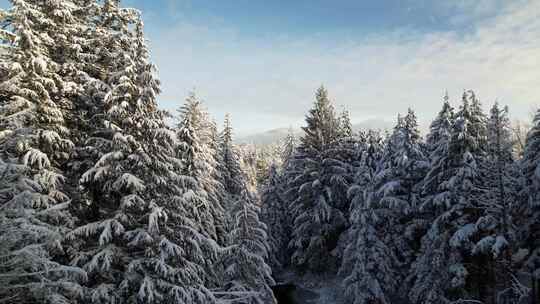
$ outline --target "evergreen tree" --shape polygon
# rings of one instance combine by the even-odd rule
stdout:
[[[437,116],[433,121],[430,126],[430,131],[426,137],[426,143],[428,152],[431,160],[439,154],[444,154],[436,150],[441,149],[441,145],[447,146],[450,137],[450,133],[454,118],[454,110],[449,102],[449,97],[447,92],[445,92],[443,106]]]
[[[530,274],[533,296],[540,294],[539,290],[540,280],[537,274],[540,268],[540,244],[539,240],[540,222],[540,155],[540,111],[538,111],[535,116],[531,130],[528,133],[523,158],[521,162],[522,172],[525,181],[524,186],[527,199],[525,214],[526,218],[523,222],[524,226],[524,238],[521,243],[525,249],[529,251],[523,269]]]
[[[241,303],[258,303],[256,304],[277,303],[269,286],[274,285],[274,282],[271,276],[271,270],[264,260],[268,258],[268,238],[266,230],[266,225],[261,222],[258,217],[259,211],[251,194],[247,191],[243,191],[241,196],[235,204],[233,209],[235,220],[234,227],[231,233],[231,245],[227,249],[227,255],[225,275],[225,289],[233,295],[237,293],[246,295]]]
[[[344,109],[341,113],[339,119],[339,132],[342,137],[352,137],[353,135],[353,129],[352,124],[350,120],[350,115],[348,110]]]
[[[398,118],[398,123],[387,143],[389,147],[383,155],[382,164],[373,182],[377,194],[371,197],[379,200],[372,202],[380,208],[387,209],[385,232],[385,241],[394,251],[399,260],[395,267],[400,270],[399,273],[405,273],[413,259],[418,246],[417,237],[422,226],[418,219],[418,211],[421,203],[419,190],[419,186],[427,171],[429,164],[423,151],[421,138],[415,113],[410,108],[406,116]]]
[[[96,113],[95,132],[88,140],[85,149],[98,156],[92,167],[83,174],[80,182],[83,195],[93,212],[83,219],[81,225],[68,235],[74,246],[73,255],[73,264],[82,266],[90,276],[82,301],[90,303],[151,303],[191,301],[195,303],[211,303],[216,300],[205,286],[204,267],[209,252],[214,252],[213,243],[198,233],[192,219],[197,218],[189,201],[192,192],[187,191],[189,180],[178,174],[182,165],[174,156],[177,142],[174,133],[166,128],[162,113],[157,107],[156,96],[159,92],[159,82],[154,76],[154,66],[149,62],[139,15],[134,10],[120,8],[118,3],[107,1],[104,5],[110,21],[107,35],[116,36],[122,51],[106,70],[108,91],[102,98],[102,113]]]
[[[11,2],[13,6],[10,10],[0,12],[3,28],[1,32],[3,49],[1,61],[2,73],[0,88],[0,167],[1,180],[0,217],[2,248],[0,300],[12,301],[60,303],[76,295],[80,290],[77,285],[77,277],[84,279],[86,274],[77,268],[64,266],[65,247],[62,243],[64,234],[74,225],[74,219],[69,211],[70,196],[65,187],[65,167],[74,144],[65,119],[71,106],[69,98],[73,86],[61,71],[61,64],[56,43],[63,30],[70,34],[79,26],[73,21],[72,11],[79,7],[71,1],[57,2],[28,1],[20,0]],[[58,45],[67,46],[60,39]]]
[[[220,199],[220,192],[223,191],[223,186],[215,178],[216,163],[209,136],[207,116],[201,107],[201,103],[193,93],[186,99],[186,103],[179,109],[180,115],[180,122],[178,126],[177,132],[181,145],[178,156],[183,162],[182,176],[191,181],[185,184],[192,186],[186,191],[191,191],[190,202],[188,205],[193,206],[194,210],[192,212],[198,216],[194,219],[200,226],[200,232],[215,240],[218,240],[218,232],[219,226],[223,224],[224,211]]]
[[[292,228],[292,238],[288,246],[293,250],[292,264],[300,269],[316,271],[328,270],[334,263],[330,255],[337,246],[339,235],[346,226],[346,219],[340,208],[344,202],[337,200],[344,192],[334,191],[338,188],[346,188],[344,178],[338,175],[346,173],[343,162],[335,158],[332,148],[337,148],[338,130],[338,120],[335,116],[333,108],[325,89],[322,87],[317,91],[315,104],[306,118],[307,126],[303,128],[305,134],[301,139],[301,143],[292,165],[294,166],[299,174],[292,179],[287,191],[291,196],[290,210],[293,219]]]
[[[220,136],[220,149],[222,157],[224,173],[223,174],[225,190],[232,195],[238,196],[244,188],[244,179],[240,165],[238,154],[233,143],[233,131],[229,115],[227,113],[224,123],[224,128]]]
[[[479,200],[483,192],[479,173],[480,165],[485,155],[485,145],[481,147],[480,143],[486,141],[482,134],[487,134],[486,126],[477,122],[485,120],[483,114],[476,112],[477,108],[471,107],[471,99],[479,108],[479,103],[471,92],[463,95],[463,103],[453,125],[447,151],[441,149],[440,153],[446,153],[432,160],[433,167],[426,177],[424,188],[424,192],[430,190],[422,207],[424,212],[433,214],[430,227],[427,233],[423,238],[420,253],[411,270],[411,274],[415,281],[408,295],[413,303],[445,303],[458,298],[477,299],[481,290],[481,286],[474,286],[479,280],[474,278],[476,269],[467,266],[471,261],[472,247],[478,235],[478,230],[475,224],[479,217]]]
[[[0,301],[7,303],[25,302],[54,303],[64,303],[78,296],[81,290],[79,282],[84,282],[87,278],[86,274],[82,269],[65,265],[58,257],[64,254],[61,241],[66,230],[64,225],[66,220],[65,207],[57,206],[46,208],[40,205],[48,203],[48,196],[42,193],[43,187],[39,182],[25,177],[25,170],[30,170],[23,165],[7,163],[0,159],[0,241],[2,245],[0,249],[0,285]]]
[[[508,290],[512,287],[513,272],[512,267],[512,244],[517,244],[517,236],[514,227],[513,218],[517,204],[521,201],[520,195],[520,176],[517,164],[513,158],[513,145],[507,106],[501,109],[497,103],[491,109],[488,121],[487,135],[487,154],[481,168],[485,191],[481,201],[482,214],[475,225],[480,232],[479,240],[473,248],[473,253],[488,261],[484,273],[488,275],[484,280],[492,290],[490,297],[494,302],[499,296],[498,291],[508,294]]]
[[[296,150],[297,144],[297,140],[294,134],[292,127],[288,130],[286,137],[283,139],[281,147],[282,152],[281,155],[282,168],[285,170],[288,166],[290,161],[294,154]]]
[[[380,169],[383,150],[382,139],[377,132],[369,131],[367,135],[367,146],[362,151],[362,157],[355,178],[355,184],[349,188],[348,194],[351,199],[351,212],[350,219],[351,225],[348,231],[347,239],[339,274],[344,277],[343,286],[346,297],[355,304],[368,303],[389,303],[391,294],[397,289],[396,257],[392,249],[383,242],[383,236],[379,229],[383,227],[385,211],[376,205],[372,205],[376,192],[374,188],[374,182],[376,174]]]
[[[269,236],[269,264],[274,269],[281,269],[287,264],[287,245],[290,237],[289,224],[287,218],[287,203],[283,196],[284,190],[282,189],[283,183],[275,165],[272,165],[269,170],[267,183],[261,187],[261,219],[266,224]]]

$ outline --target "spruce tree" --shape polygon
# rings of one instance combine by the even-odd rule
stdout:
[[[345,186],[339,174],[347,172],[342,168],[343,164],[339,159],[335,159],[331,149],[335,147],[338,136],[338,120],[335,115],[333,107],[328,97],[327,91],[322,87],[316,92],[316,102],[306,118],[307,127],[302,127],[305,133],[292,164],[296,169],[298,173],[291,181],[287,191],[291,196],[290,211],[293,219],[292,228],[292,238],[288,246],[294,251],[290,262],[299,269],[314,271],[322,271],[332,269],[335,262],[330,254],[337,246],[339,235],[346,226],[345,216],[339,208],[343,202],[335,199],[344,194],[333,190]]]
[[[241,303],[256,304],[276,303],[270,286],[275,284],[271,276],[271,270],[266,261],[268,258],[268,236],[266,230],[266,225],[259,220],[259,209],[255,203],[254,199],[248,191],[244,190],[239,198],[235,203],[233,210],[234,216],[234,227],[230,234],[231,245],[226,249],[227,255],[225,263],[226,267],[224,280],[225,284],[225,289],[232,296],[245,294]]]
[[[224,123],[224,128],[221,133],[220,138],[220,149],[222,157],[223,167],[224,170],[223,175],[225,190],[230,194],[234,196],[239,196],[244,188],[245,182],[241,167],[237,149],[235,147],[233,141],[233,132],[230,117],[227,113]]]
[[[369,131],[367,135],[366,146],[362,151],[362,157],[356,171],[355,182],[347,192],[351,200],[350,227],[347,234],[347,239],[339,274],[344,277],[343,286],[346,298],[356,304],[377,302],[382,303],[389,303],[391,294],[397,289],[396,257],[393,251],[383,240],[384,236],[379,230],[384,224],[384,216],[386,212],[375,203],[376,192],[374,188],[375,176],[380,169],[383,150],[382,139],[377,132]]]
[[[485,121],[484,115],[478,111],[479,103],[471,92],[464,93],[460,110],[456,115],[452,128],[447,151],[441,150],[442,155],[432,161],[433,166],[426,178],[428,188],[424,184],[424,191],[430,190],[422,207],[424,212],[433,213],[433,219],[427,233],[423,238],[420,253],[411,270],[411,275],[415,281],[408,295],[413,303],[423,303],[446,302],[460,298],[478,299],[482,287],[469,284],[480,281],[470,278],[475,275],[475,269],[468,266],[472,259],[472,247],[478,235],[478,230],[475,224],[479,216],[478,211],[483,188],[479,172],[481,163],[485,156],[485,146],[480,143],[488,141],[484,136],[487,132],[486,126],[478,122]]]
[[[382,165],[373,182],[377,193],[372,197],[378,199],[372,202],[379,207],[387,210],[385,232],[385,241],[399,259],[399,263],[395,265],[401,274],[406,273],[419,246],[417,235],[421,234],[421,222],[417,219],[421,203],[419,187],[429,167],[429,163],[424,153],[416,116],[410,108],[406,116],[400,117],[397,125],[387,143],[389,149],[385,150],[382,160]]]
[[[444,99],[442,108],[435,119],[432,122],[430,126],[430,130],[426,137],[426,144],[430,159],[433,160],[441,151],[437,152],[438,149],[441,149],[441,145],[447,145],[450,137],[450,133],[454,118],[454,108],[450,105],[448,93],[446,92],[444,96]]]
[[[64,266],[65,247],[62,243],[64,234],[74,225],[74,219],[69,211],[70,195],[65,186],[65,169],[73,145],[71,133],[67,126],[67,118],[71,104],[69,98],[72,88],[68,78],[61,73],[62,64],[55,41],[63,30],[71,33],[79,26],[73,21],[72,11],[79,7],[71,1],[58,2],[26,1],[12,1],[12,8],[0,13],[4,29],[1,33],[3,50],[1,59],[2,77],[0,87],[0,146],[1,196],[0,201],[1,215],[2,263],[0,272],[4,273],[0,290],[0,300],[13,301],[59,303],[75,296],[81,291],[77,284],[79,278],[84,279],[86,274],[78,268]],[[71,45],[58,41],[59,45],[66,47]]]
[[[290,236],[289,225],[287,217],[287,202],[283,196],[284,192],[283,188],[283,183],[281,179],[281,175],[278,173],[276,165],[271,165],[268,176],[267,182],[261,188],[261,220],[266,224],[269,236],[269,263],[272,268],[276,270],[282,270],[287,262],[287,246]]]
[[[159,92],[159,82],[156,78],[145,44],[140,16],[133,10],[121,8],[117,2],[108,1],[103,5],[109,19],[108,35],[116,37],[122,51],[105,70],[108,74],[105,78],[108,91],[102,96],[100,113],[96,113],[95,131],[87,141],[86,150],[97,156],[92,167],[83,174],[80,183],[84,198],[93,211],[88,217],[82,219],[80,226],[68,235],[73,244],[73,264],[82,266],[91,275],[81,300],[91,303],[150,303],[191,301],[195,303],[211,303],[216,300],[206,287],[204,268],[208,255],[215,251],[212,241],[200,234],[192,219],[196,218],[188,199],[191,194],[186,191],[186,180],[178,173],[183,165],[174,155],[177,143],[174,133],[166,127],[163,112],[157,108],[156,96]]]
[[[508,293],[512,286],[513,275],[512,262],[512,251],[518,243],[513,217],[516,213],[517,207],[521,200],[520,178],[519,169],[513,157],[513,145],[507,106],[501,109],[496,102],[490,112],[487,131],[487,154],[481,168],[485,191],[480,204],[482,213],[476,224],[480,232],[479,239],[472,249],[473,253],[488,261],[484,274],[488,276],[483,280],[489,284],[492,292],[488,297],[494,300],[499,297],[498,292]]]
[[[284,169],[288,167],[290,159],[292,158],[297,146],[297,140],[294,134],[294,131],[291,126],[291,128],[289,128],[286,137],[282,140],[281,147],[281,158],[282,168]]]
[[[529,252],[526,259],[523,269],[530,275],[533,295],[539,295],[540,280],[537,275],[540,268],[540,244],[539,240],[540,222],[540,155],[540,111],[537,112],[533,121],[533,125],[527,136],[523,158],[521,161],[522,173],[524,177],[524,188],[527,199],[526,202],[524,226],[524,238],[521,242],[522,246]]]
[[[216,163],[214,157],[213,147],[211,146],[209,130],[210,125],[207,119],[207,115],[203,110],[200,102],[193,93],[186,99],[186,103],[179,109],[180,117],[180,122],[177,128],[178,139],[182,142],[178,156],[183,162],[183,169],[182,174],[190,188],[185,189],[192,192],[190,205],[194,207],[194,212],[199,217],[194,219],[200,226],[200,232],[217,241],[218,239],[218,230],[223,221],[224,212],[220,199],[220,192],[223,191],[223,186],[215,178]]]
[[[348,110],[344,109],[341,113],[339,117],[339,130],[340,136],[345,137],[352,137],[353,135],[353,127],[350,119],[350,115]]]

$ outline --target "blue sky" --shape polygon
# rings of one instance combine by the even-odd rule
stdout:
[[[456,0],[452,1],[404,0],[325,0],[268,1],[256,0],[125,0],[122,4],[142,10],[153,59],[158,67],[163,86],[160,105],[171,110],[180,105],[190,90],[195,90],[219,122],[230,111],[239,135],[280,127],[299,126],[312,103],[314,90],[322,83],[327,87],[338,108],[347,107],[356,122],[369,119],[393,120],[398,112],[405,112],[410,106],[417,111],[422,125],[426,127],[439,109],[443,93],[446,88],[456,105],[464,89],[475,89],[487,108],[496,100],[510,105],[513,118],[528,119],[532,108],[540,104],[540,89],[538,85],[540,66],[540,0]],[[1,7],[6,7],[6,0],[0,0]]]
[[[449,29],[453,27],[452,16],[458,12],[459,6],[455,5],[442,5],[432,1],[396,0],[368,1],[341,0],[335,1],[323,0],[271,1],[253,0],[214,1],[204,0],[197,1],[183,0],[160,0],[154,1],[133,0],[126,1],[126,5],[137,7],[144,11],[148,19],[152,21],[151,28],[172,25],[181,20],[197,24],[207,24],[211,26],[223,26],[233,28],[246,37],[260,37],[280,35],[301,36],[323,33],[348,34],[353,35],[386,31],[402,27],[408,27],[428,31]]]

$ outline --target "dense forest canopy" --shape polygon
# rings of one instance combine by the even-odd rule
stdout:
[[[277,303],[271,288],[286,275],[304,279],[331,278],[335,283],[336,303],[374,304],[395,303],[538,303],[540,296],[540,111],[529,128],[511,126],[508,107],[494,103],[487,113],[475,92],[467,90],[455,101],[446,94],[440,99],[441,108],[426,134],[421,134],[414,109],[398,115],[393,130],[354,130],[348,110],[336,113],[330,94],[324,86],[317,89],[299,138],[292,132],[276,144],[263,147],[235,144],[232,120],[228,115],[222,128],[216,124],[195,92],[179,103],[175,115],[159,109],[160,84],[146,44],[140,10],[122,7],[119,0],[11,0],[12,8],[1,12],[0,103],[0,303],[189,303]]]

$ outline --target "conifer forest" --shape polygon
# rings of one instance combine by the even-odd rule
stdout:
[[[331,88],[314,84],[312,106],[306,109],[301,133],[292,131],[275,143],[262,146],[236,142],[233,116],[218,124],[195,91],[176,103],[177,112],[166,111],[158,105],[161,84],[145,36],[142,12],[116,0],[11,0],[9,9],[1,10],[0,89],[0,303],[93,304],[264,304],[311,303],[348,304],[540,304],[540,112],[530,121],[516,128],[509,115],[512,105],[480,99],[472,89],[447,93],[441,83],[438,115],[422,118],[431,121],[429,129],[421,129],[414,109],[398,114],[392,129],[354,129],[350,113],[335,106]]]

